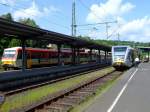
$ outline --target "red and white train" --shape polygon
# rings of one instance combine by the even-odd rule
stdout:
[[[49,49],[31,48],[26,48],[26,52],[27,68],[31,68],[35,66],[41,66],[54,65],[58,64],[58,51],[53,49]],[[1,60],[3,68],[6,70],[10,68],[22,68],[22,48],[20,47],[12,47],[14,48],[10,48],[4,49],[4,54],[3,52],[2,60]],[[61,61],[65,64],[71,64],[72,62],[72,54],[71,49],[62,49],[61,52]],[[80,63],[85,63],[89,62],[90,59],[89,52],[84,50],[81,50],[79,54],[80,54]],[[98,53],[92,53],[92,62],[94,62],[98,61]],[[102,61],[104,58],[104,52],[101,56]]]

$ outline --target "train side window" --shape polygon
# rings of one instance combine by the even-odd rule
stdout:
[[[39,59],[40,57],[40,53],[38,52],[32,52],[31,58],[34,59]]]
[[[35,53],[32,53],[31,58],[34,59],[35,59]]]
[[[132,54],[130,50],[127,57],[130,62],[132,59],[131,54]]]
[[[18,52],[17,59],[22,59],[22,51],[20,49]],[[28,52],[26,52],[26,55],[27,59],[30,59],[30,53]]]
[[[49,60],[51,57],[51,53],[49,53]]]
[[[30,54],[31,53],[27,52],[27,59],[30,59]]]
[[[17,59],[22,59],[22,51],[20,50],[19,49]]]

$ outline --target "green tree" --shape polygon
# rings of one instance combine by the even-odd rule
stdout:
[[[6,19],[12,21],[13,21],[13,17],[12,17],[11,13],[9,13],[1,15],[1,18]]]
[[[8,47],[12,47],[21,46],[21,41],[18,39],[12,39],[11,42],[10,42]]]
[[[10,47],[20,46],[21,44],[20,40],[18,39],[16,39],[8,37],[0,36],[0,57],[2,54],[4,49]],[[25,19],[19,19],[18,22],[23,23],[23,24],[38,28],[39,28],[39,27],[33,19],[27,18],[23,18]],[[27,40],[27,46],[32,47],[44,47],[47,45],[44,46],[42,45],[40,39],[39,41],[31,40]],[[13,21],[14,20],[11,14],[12,13],[9,13],[5,14],[0,16],[0,17],[8,20]]]
[[[39,27],[33,19],[27,18],[22,18],[24,19],[20,19],[17,21],[26,25],[28,25],[34,27],[39,28]]]
[[[92,39],[90,37],[86,36],[82,37],[84,36],[79,36],[77,37],[84,40],[91,41]]]
[[[7,48],[10,43],[12,39],[13,38],[8,37],[0,36],[0,57],[2,55],[4,48]],[[8,20],[13,21],[13,19],[10,13],[6,13],[8,14],[1,15],[0,17]]]
[[[35,47],[44,48],[48,45],[44,44],[46,42],[39,40],[27,40],[26,44],[27,44],[28,47]],[[39,27],[33,19],[27,18],[22,18],[24,19],[19,19],[19,21],[20,23],[34,27],[39,28]]]

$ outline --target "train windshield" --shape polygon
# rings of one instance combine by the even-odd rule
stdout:
[[[13,58],[15,56],[16,50],[4,50],[3,57],[4,58]]]
[[[127,48],[128,47],[115,47],[114,50],[114,52],[125,52]]]
[[[127,47],[115,47],[114,50],[114,59],[124,59],[126,53]]]
[[[127,48],[128,47],[115,47],[114,50],[114,55],[125,55]]]

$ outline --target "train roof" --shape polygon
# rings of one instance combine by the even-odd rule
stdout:
[[[49,51],[57,51],[57,49],[50,49],[38,48],[26,47],[26,49],[31,50],[36,50]],[[15,47],[3,49],[6,50],[15,50],[22,49],[22,47],[18,46],[20,47]],[[67,50],[66,48],[61,50],[64,52],[70,52],[72,50],[68,48]]]
[[[13,47],[9,48],[5,48],[4,50],[14,50],[22,48],[20,47]]]
[[[117,47],[126,47],[130,49],[135,49],[131,47],[126,45],[118,45],[116,46],[112,46],[112,48]]]
[[[57,51],[57,49],[50,49],[38,48],[26,47],[26,49],[30,50],[43,51]],[[16,50],[21,49],[23,48],[19,46],[17,47],[7,48],[3,50]],[[72,48],[62,48],[61,51],[64,52],[72,52],[71,49]],[[86,51],[81,49],[80,51],[81,53],[85,53]]]

